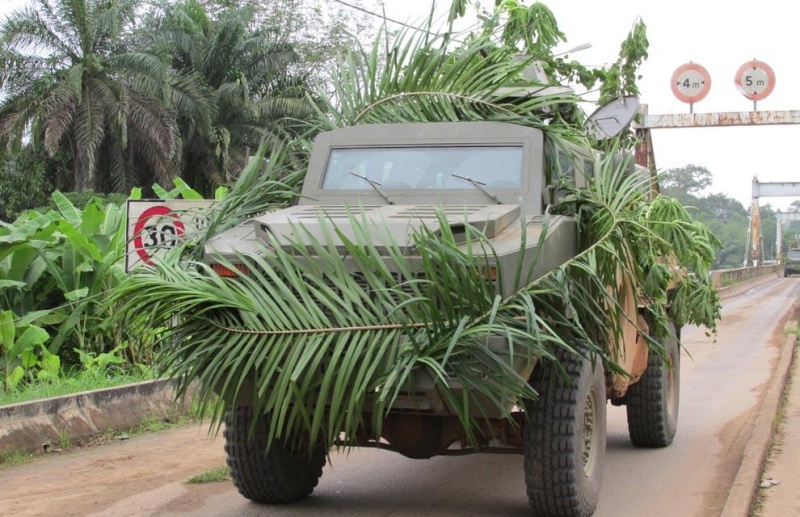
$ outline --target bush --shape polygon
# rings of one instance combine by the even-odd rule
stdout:
[[[63,194],[76,209],[82,210],[86,208],[91,201],[96,200],[102,207],[110,203],[121,206],[125,204],[129,196],[127,194],[113,193],[104,194],[102,193],[95,193],[91,188],[76,192],[64,192]],[[33,210],[43,213],[52,210],[58,210],[55,200],[49,196]]]
[[[53,188],[45,162],[28,153],[21,152],[11,156],[5,156],[0,163],[0,220],[10,221],[16,218],[21,212],[47,203]]]

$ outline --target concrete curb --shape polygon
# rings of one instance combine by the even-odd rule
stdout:
[[[726,287],[718,288],[721,299],[726,299],[740,294],[750,289],[774,279],[780,278],[780,274],[769,274],[740,283],[731,285]]]
[[[752,428],[749,439],[745,447],[743,458],[720,517],[748,517],[759,486],[760,476],[766,461],[777,423],[775,419],[780,404],[780,400],[790,373],[797,336],[791,333],[785,339],[775,374],[771,381]]]
[[[41,453],[50,447],[57,448],[62,440],[68,439],[72,444],[110,429],[121,430],[133,428],[147,420],[168,420],[188,412],[188,402],[179,403],[175,401],[175,393],[171,379],[157,380],[10,405],[0,407],[0,454],[21,451]]]

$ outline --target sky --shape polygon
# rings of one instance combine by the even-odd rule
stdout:
[[[646,25],[650,46],[648,59],[641,68],[640,101],[648,106],[649,114],[670,114],[689,113],[689,105],[675,98],[670,87],[671,74],[680,66],[691,61],[706,67],[711,78],[711,86],[706,97],[692,107],[696,113],[753,111],[753,103],[736,90],[734,76],[741,65],[754,59],[767,63],[775,72],[775,87],[772,94],[757,104],[758,111],[800,110],[800,61],[796,56],[800,43],[800,29],[791,3],[784,0],[762,0],[748,5],[708,0],[680,3],[649,0],[544,0],[545,5],[551,9],[568,41],[557,52],[588,43],[592,46],[571,56],[583,64],[600,66],[616,60],[622,42],[637,19],[641,18]],[[652,130],[656,163],[659,170],[692,164],[705,167],[712,173],[713,183],[706,193],[722,193],[750,206],[753,176],[764,182],[800,182],[800,169],[793,157],[800,146],[800,125],[781,126],[663,129]],[[430,0],[384,0],[387,16],[415,25],[430,11]],[[26,4],[28,0],[0,0],[0,17]],[[762,198],[760,202],[784,210],[795,198]],[[597,108],[588,95],[583,110],[589,114]],[[438,0],[443,12],[449,6],[449,0]]]

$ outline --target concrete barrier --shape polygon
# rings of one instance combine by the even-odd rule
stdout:
[[[741,283],[761,277],[775,275],[773,276],[783,275],[783,264],[768,265],[753,267],[748,267],[724,270],[717,270],[711,272],[712,279],[715,287],[722,288]]]
[[[72,444],[111,429],[120,430],[133,428],[146,421],[174,419],[189,411],[188,402],[179,403],[175,401],[175,392],[170,379],[153,380],[117,387],[9,405],[0,407],[0,454],[21,451],[40,453],[49,447],[57,447],[61,440],[68,438]]]

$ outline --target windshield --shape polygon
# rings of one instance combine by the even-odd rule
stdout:
[[[473,189],[465,178],[478,182],[487,189],[516,189],[521,187],[523,146],[461,146],[439,147],[422,147],[352,148],[331,150],[321,188],[328,190],[372,190],[369,180],[385,190],[400,189]]]

